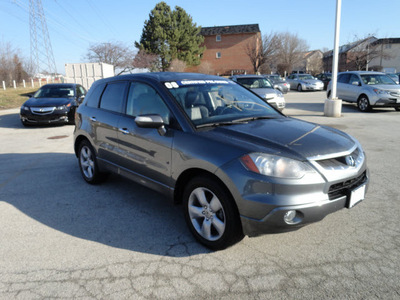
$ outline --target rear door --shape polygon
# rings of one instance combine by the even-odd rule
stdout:
[[[127,92],[128,82],[125,81],[109,82],[104,90],[100,99],[99,109],[95,110],[91,116],[89,117],[93,132],[95,133],[95,137],[93,141],[98,151],[98,158],[102,160],[116,164],[119,164],[118,145],[118,122],[122,115],[123,108],[125,104],[126,92]]]
[[[338,77],[337,84],[337,96],[338,98],[343,100],[347,100],[347,99],[346,95],[348,94],[347,88],[348,90],[348,83],[350,76],[350,74],[346,74],[348,73],[344,74],[340,74]]]

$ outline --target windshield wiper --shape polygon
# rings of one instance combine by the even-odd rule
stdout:
[[[263,119],[273,119],[276,117],[272,116],[258,116],[254,117],[248,117],[234,120],[230,121],[217,122],[201,124],[196,126],[196,128],[210,127],[227,126],[231,125],[247,123],[250,121],[258,120]]]

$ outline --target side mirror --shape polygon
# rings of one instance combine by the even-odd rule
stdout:
[[[80,105],[83,101],[85,97],[85,95],[81,95],[78,99],[78,102]]]
[[[164,135],[166,134],[166,130],[164,126],[164,122],[161,116],[156,114],[151,114],[147,115],[140,115],[135,118],[135,122],[139,127],[146,128],[153,128],[157,129],[160,135]]]

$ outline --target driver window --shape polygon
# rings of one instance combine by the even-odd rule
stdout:
[[[170,124],[170,113],[168,108],[162,99],[156,91],[152,87],[147,84],[142,83],[138,82],[132,82],[130,85],[128,97],[126,110],[126,114],[135,117],[141,115],[152,114],[156,114],[160,115],[163,119],[165,124]]]

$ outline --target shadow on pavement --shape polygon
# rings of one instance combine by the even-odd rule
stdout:
[[[116,175],[110,176],[108,180],[101,185],[89,185],[82,179],[76,158],[73,154],[61,153],[42,153],[38,154],[0,154],[0,199],[10,204],[28,216],[49,227],[75,237],[123,249],[164,256],[182,257],[211,252],[194,240],[186,226],[181,206],[174,206],[171,201],[159,194]]]

